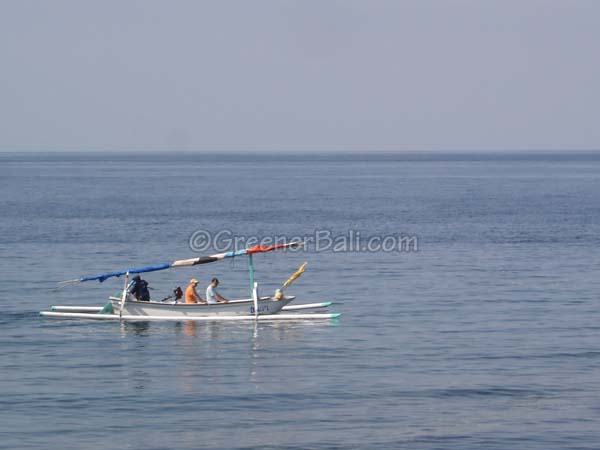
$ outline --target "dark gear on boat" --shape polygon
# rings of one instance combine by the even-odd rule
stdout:
[[[177,302],[183,298],[183,292],[180,286],[179,286],[174,289],[173,290],[173,295],[170,295],[162,299],[161,302],[165,302],[173,299],[176,303]]]
[[[183,298],[183,292],[180,286],[177,286],[173,291],[173,292],[175,296],[175,300],[177,301]]]

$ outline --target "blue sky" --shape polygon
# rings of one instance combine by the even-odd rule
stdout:
[[[600,26],[600,2],[583,0],[463,1],[446,0],[384,1],[323,0],[319,1],[64,1],[0,0],[0,151],[8,151],[336,151],[399,151],[600,150]]]

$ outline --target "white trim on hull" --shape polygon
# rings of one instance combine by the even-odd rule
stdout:
[[[149,321],[252,321],[302,320],[329,319],[336,319],[342,315],[339,313],[329,313],[325,314],[321,313],[303,314],[276,314],[260,315],[256,316],[252,315],[238,315],[228,316],[224,315],[208,316],[137,316],[123,315],[121,317],[117,314],[79,313],[47,311],[43,311],[39,314],[44,317],[55,318],[67,318],[101,320]]]
[[[59,312],[69,312],[90,313],[96,313],[102,311],[103,307],[76,306],[67,305],[54,305],[50,307],[50,311]]]
[[[293,305],[284,306],[282,309],[284,311],[300,310],[309,309],[325,308],[330,306],[334,303],[330,301],[326,302],[323,302],[307,304]]]

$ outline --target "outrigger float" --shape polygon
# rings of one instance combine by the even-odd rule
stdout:
[[[103,282],[112,277],[125,277],[121,297],[109,297],[109,302],[104,306],[97,307],[87,306],[52,306],[49,311],[41,311],[40,315],[50,318],[137,321],[171,320],[178,321],[217,321],[334,319],[342,314],[336,313],[301,313],[295,312],[329,307],[333,302],[325,302],[296,305],[289,305],[296,297],[284,295],[283,290],[287,287],[303,273],[307,263],[303,264],[282,286],[273,296],[258,297],[258,284],[255,280],[253,258],[253,254],[269,252],[275,250],[303,246],[303,241],[267,246],[259,245],[245,249],[201,257],[107,273],[62,282],[58,285],[63,286],[91,281]],[[169,269],[187,267],[214,262],[243,255],[248,255],[251,298],[232,300],[226,303],[206,304],[199,303],[189,304],[168,298],[163,301],[139,301],[129,293],[130,275]]]

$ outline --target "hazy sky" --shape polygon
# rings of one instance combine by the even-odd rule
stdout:
[[[0,0],[0,151],[51,150],[203,150],[207,151],[284,150],[507,150],[600,149],[600,0],[534,0],[296,1],[86,1]]]

